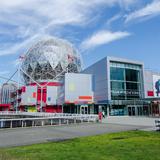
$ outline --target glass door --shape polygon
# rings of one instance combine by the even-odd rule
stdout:
[[[80,114],[88,114],[88,105],[81,105],[80,108]]]
[[[128,115],[131,116],[135,116],[135,107],[128,107]]]

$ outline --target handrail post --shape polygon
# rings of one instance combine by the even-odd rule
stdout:
[[[12,128],[12,119],[10,122],[10,128]]]
[[[51,127],[53,123],[53,122],[52,118],[51,121]]]

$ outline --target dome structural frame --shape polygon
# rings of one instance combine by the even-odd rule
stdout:
[[[27,84],[31,83],[32,81],[30,78],[31,76],[34,81],[40,82],[43,81],[48,81],[59,80],[64,77],[65,73],[79,73],[81,70],[82,59],[80,55],[76,49],[75,49],[71,43],[66,40],[61,39],[54,37],[46,37],[42,39],[41,39],[30,48],[29,49],[24,56],[21,66],[22,70],[26,73],[21,72],[22,78],[23,76],[23,81]],[[29,76],[26,75],[28,74]]]

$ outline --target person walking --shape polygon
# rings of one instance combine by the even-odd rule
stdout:
[[[103,109],[102,114],[104,119],[105,117],[105,113]]]

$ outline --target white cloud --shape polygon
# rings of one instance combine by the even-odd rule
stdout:
[[[82,0],[48,0],[46,3],[46,0],[16,0],[12,1],[8,0],[0,0],[0,22],[4,21],[3,22],[14,25],[18,25],[19,23],[23,25],[28,25],[30,24],[32,26],[36,25],[37,27],[38,23],[41,27],[45,24],[48,23],[53,25],[76,24],[81,25],[81,23],[85,21],[90,19],[91,13],[92,11],[100,6],[104,5],[105,6],[111,6],[117,4],[121,5],[122,7],[128,5],[134,4],[136,0],[92,0],[92,4],[90,1]]]
[[[127,9],[131,8],[130,7],[130,6],[134,6],[138,4],[136,3],[138,3],[142,0],[119,0],[119,5],[124,8]]]
[[[20,54],[24,54],[23,52],[27,50],[28,46],[32,46],[30,45],[36,40],[41,37],[41,35],[37,35],[39,34],[35,35],[32,37],[27,39],[22,42],[16,43],[13,45],[14,44],[10,44],[10,47],[5,47],[8,49],[3,50],[0,52],[0,56],[7,55],[11,55],[16,53],[22,55]]]
[[[153,2],[145,6],[145,7],[133,12],[126,16],[126,18],[125,22],[128,22],[139,19],[148,18],[155,16],[160,14],[160,0],[154,0]]]
[[[118,40],[126,37],[131,35],[131,34],[127,32],[117,31],[119,32],[114,32],[103,30],[102,31],[98,31],[98,32],[94,34],[90,37],[82,42],[81,47],[82,50],[91,49],[93,48],[101,45],[110,43],[110,42]]]
[[[15,43],[10,43],[9,47],[0,47],[0,55],[5,55],[18,53],[22,47],[26,48],[28,43],[30,43],[35,36],[44,34],[50,34],[50,29],[56,34],[57,31],[60,32],[62,28],[67,25],[78,26],[84,26],[90,23],[95,16],[94,11],[98,9],[102,6],[111,7],[114,5],[119,5],[121,8],[132,5],[138,0],[94,0],[90,1],[82,0],[28,0],[0,0],[0,27],[2,23],[10,27],[6,28],[1,27],[0,34],[6,35],[10,39],[14,39]],[[4,44],[0,43],[1,46],[7,46]],[[2,42],[1,36],[0,39]]]

